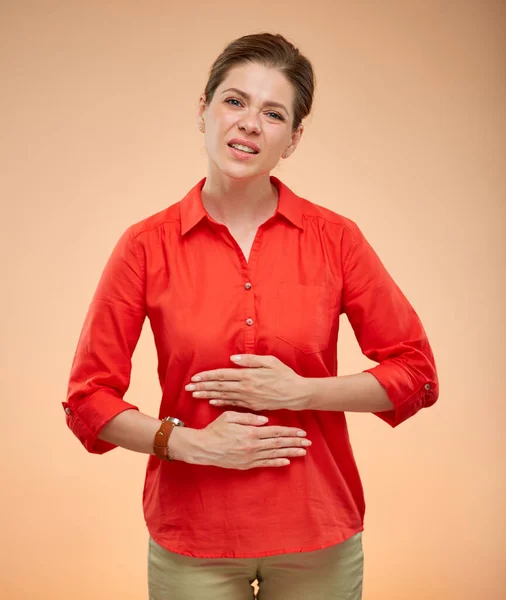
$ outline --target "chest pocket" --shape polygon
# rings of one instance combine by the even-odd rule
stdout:
[[[278,289],[276,315],[276,336],[280,339],[307,354],[321,352],[327,349],[330,343],[332,327],[337,316],[337,309],[339,302],[337,291],[324,286],[316,286],[287,283],[282,283]]]

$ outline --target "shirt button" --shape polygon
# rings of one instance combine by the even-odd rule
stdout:
[[[68,416],[69,415],[72,413],[71,408],[67,407],[65,408],[65,412]]]
[[[251,326],[253,323],[253,319],[249,318],[246,320],[246,324],[249,326]]]
[[[425,390],[429,391],[431,388],[431,386],[428,382],[427,385],[426,383],[424,387],[425,389]]]
[[[251,289],[252,285],[252,284],[248,282],[249,283],[246,283],[244,287],[245,287],[246,291],[247,290]]]

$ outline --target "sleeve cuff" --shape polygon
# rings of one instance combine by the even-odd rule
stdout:
[[[398,364],[383,363],[364,371],[372,374],[385,389],[389,398],[395,407],[391,410],[372,413],[394,428],[414,415],[421,409],[433,405],[438,397],[438,381],[422,378],[415,378]]]
[[[126,402],[114,395],[103,391],[100,391],[83,400],[62,403],[66,416],[67,425],[90,453],[103,454],[117,447],[116,445],[98,439],[101,430],[112,419],[123,411],[131,409],[138,410],[138,407]]]

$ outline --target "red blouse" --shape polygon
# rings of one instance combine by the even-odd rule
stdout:
[[[378,364],[368,370],[384,387],[395,408],[376,415],[394,427],[438,399],[438,380],[432,350],[419,318],[354,222],[298,196],[274,176],[270,179],[280,192],[277,212],[258,229],[248,262],[226,227],[213,220],[204,209],[200,192],[206,179],[201,180],[181,201],[125,230],[106,265],[86,317],[71,370],[67,401],[63,403],[68,425],[90,453],[105,453],[115,447],[96,438],[104,425],[123,410],[137,408],[122,399],[129,386],[132,357],[145,317],[149,318],[157,350],[159,379],[162,393],[159,417],[177,416],[189,427],[204,428],[226,408],[218,408],[184,390],[196,372],[237,365],[229,361],[232,354],[274,355],[304,377],[336,377],[339,314],[346,313],[364,354]],[[171,552],[200,557],[255,557],[314,550],[341,542],[362,530],[365,507],[362,486],[350,444],[345,413],[334,411],[303,411],[269,410],[269,424],[303,428],[312,442],[307,455],[282,468],[258,468],[244,471],[158,460],[153,454],[148,460],[143,500],[146,523],[153,539]]]

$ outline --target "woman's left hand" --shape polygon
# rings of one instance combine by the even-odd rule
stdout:
[[[291,410],[305,410],[309,398],[307,380],[297,374],[289,367],[274,356],[265,356],[250,354],[241,354],[230,359],[241,368],[224,368],[198,373],[191,378],[192,383],[187,385],[185,389],[192,392],[193,397],[200,399],[209,399],[211,404],[218,407],[223,406],[243,407],[255,411],[286,409]]]

